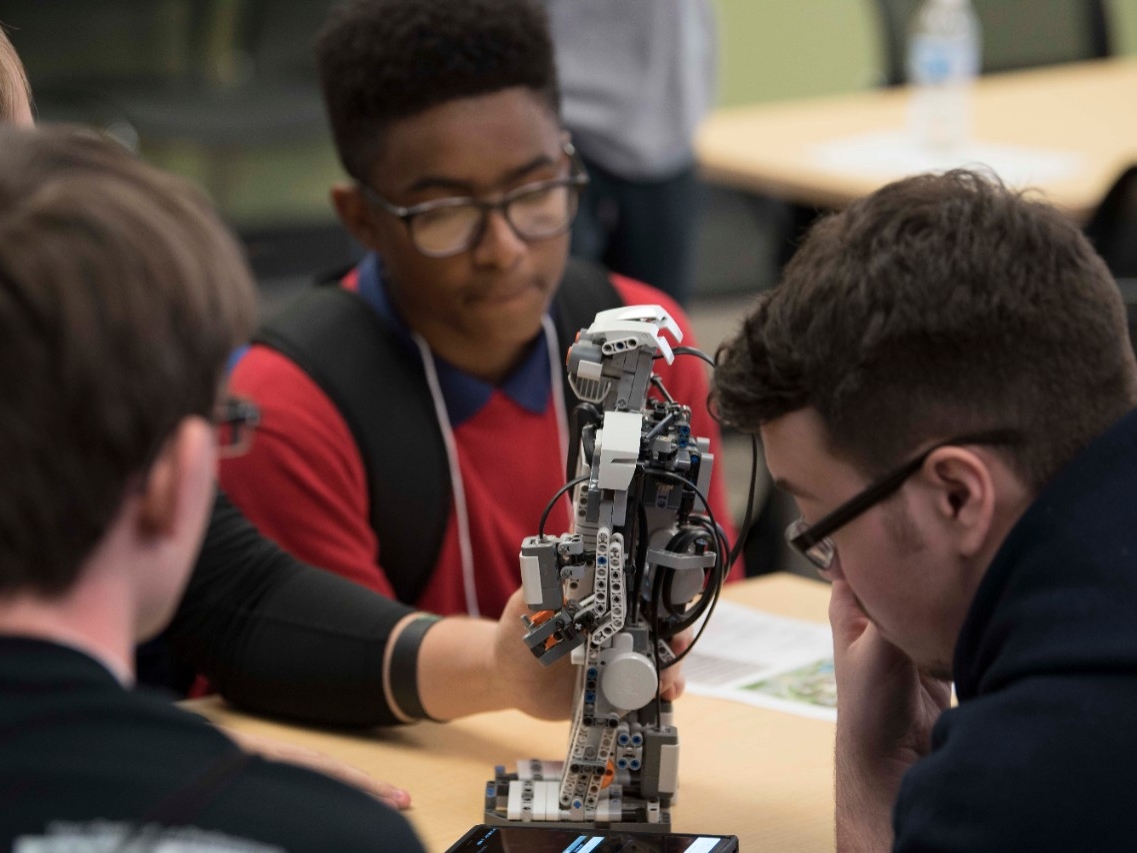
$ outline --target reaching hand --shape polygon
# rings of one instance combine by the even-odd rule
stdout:
[[[223,731],[245,751],[255,753],[271,760],[296,764],[319,772],[364,791],[394,809],[407,809],[411,803],[410,793],[389,783],[375,779],[363,771],[321,752],[296,744],[279,741],[264,736],[223,727]]]
[[[572,666],[567,656],[547,667],[536,659],[523,640],[524,630],[520,616],[529,613],[520,588],[509,599],[498,622],[494,639],[494,673],[500,684],[511,696],[509,704],[536,718],[550,720],[568,719],[572,710],[574,684],[579,669]]]
[[[829,610],[834,640],[834,655],[838,702],[837,747],[837,832],[839,849],[888,849],[891,844],[891,810],[904,772],[929,750],[931,730],[937,718],[950,702],[950,683],[920,673],[910,658],[882,637],[861,608],[846,581],[834,580]]]
[[[503,685],[512,688],[511,705],[534,717],[551,720],[569,719],[572,711],[574,685],[580,670],[572,666],[567,656],[546,667],[536,659],[523,641],[523,628],[520,617],[529,612],[519,589],[508,601],[498,623],[494,642],[495,672]],[[681,663],[662,671],[660,678],[661,697],[669,701],[678,698],[686,688]],[[690,645],[693,633],[688,629],[669,641],[673,651],[678,654]]]
[[[663,670],[660,676],[660,694],[662,699],[669,701],[679,698],[685,690],[685,676],[682,671],[683,665],[681,662]],[[691,645],[694,634],[693,629],[688,628],[670,639],[668,643],[675,655],[680,655]]]

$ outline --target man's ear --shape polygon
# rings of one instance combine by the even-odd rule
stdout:
[[[378,250],[377,235],[370,206],[357,185],[345,183],[333,185],[330,191],[330,200],[341,222],[356,241],[369,250]]]
[[[935,450],[923,466],[920,477],[933,491],[936,513],[942,523],[949,529],[961,556],[972,557],[984,548],[993,528],[996,508],[995,479],[989,466],[980,455],[966,448],[950,446]]]
[[[139,534],[144,537],[171,537],[194,518],[203,493],[211,491],[216,472],[216,454],[212,426],[202,417],[187,417],[182,420],[167,439],[145,478],[138,502],[138,514]]]

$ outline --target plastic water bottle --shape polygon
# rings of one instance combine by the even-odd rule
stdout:
[[[968,0],[925,0],[912,18],[909,33],[907,63],[908,80],[912,87],[910,110],[911,131],[917,143],[926,149],[942,153],[956,151],[969,141],[971,129],[971,88],[981,64],[981,35],[979,22]]]

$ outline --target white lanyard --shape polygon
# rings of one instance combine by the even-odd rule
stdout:
[[[463,582],[467,614],[476,617],[480,615],[477,594],[473,551],[470,533],[468,506],[453,432],[441,388],[433,355],[427,343],[419,334],[412,332],[412,338],[419,350],[439,427],[445,445],[456,517]],[[560,459],[567,460],[568,432],[559,352],[557,350],[555,329],[550,318],[546,314],[542,320],[550,367],[550,386],[557,423]]]

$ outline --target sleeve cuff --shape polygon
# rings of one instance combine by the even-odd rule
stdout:
[[[418,613],[407,617],[395,630],[395,635],[389,643],[384,668],[384,688],[390,708],[399,719],[407,723],[431,718],[423,707],[417,684],[417,664],[418,654],[424,635],[441,619],[437,615]]]

